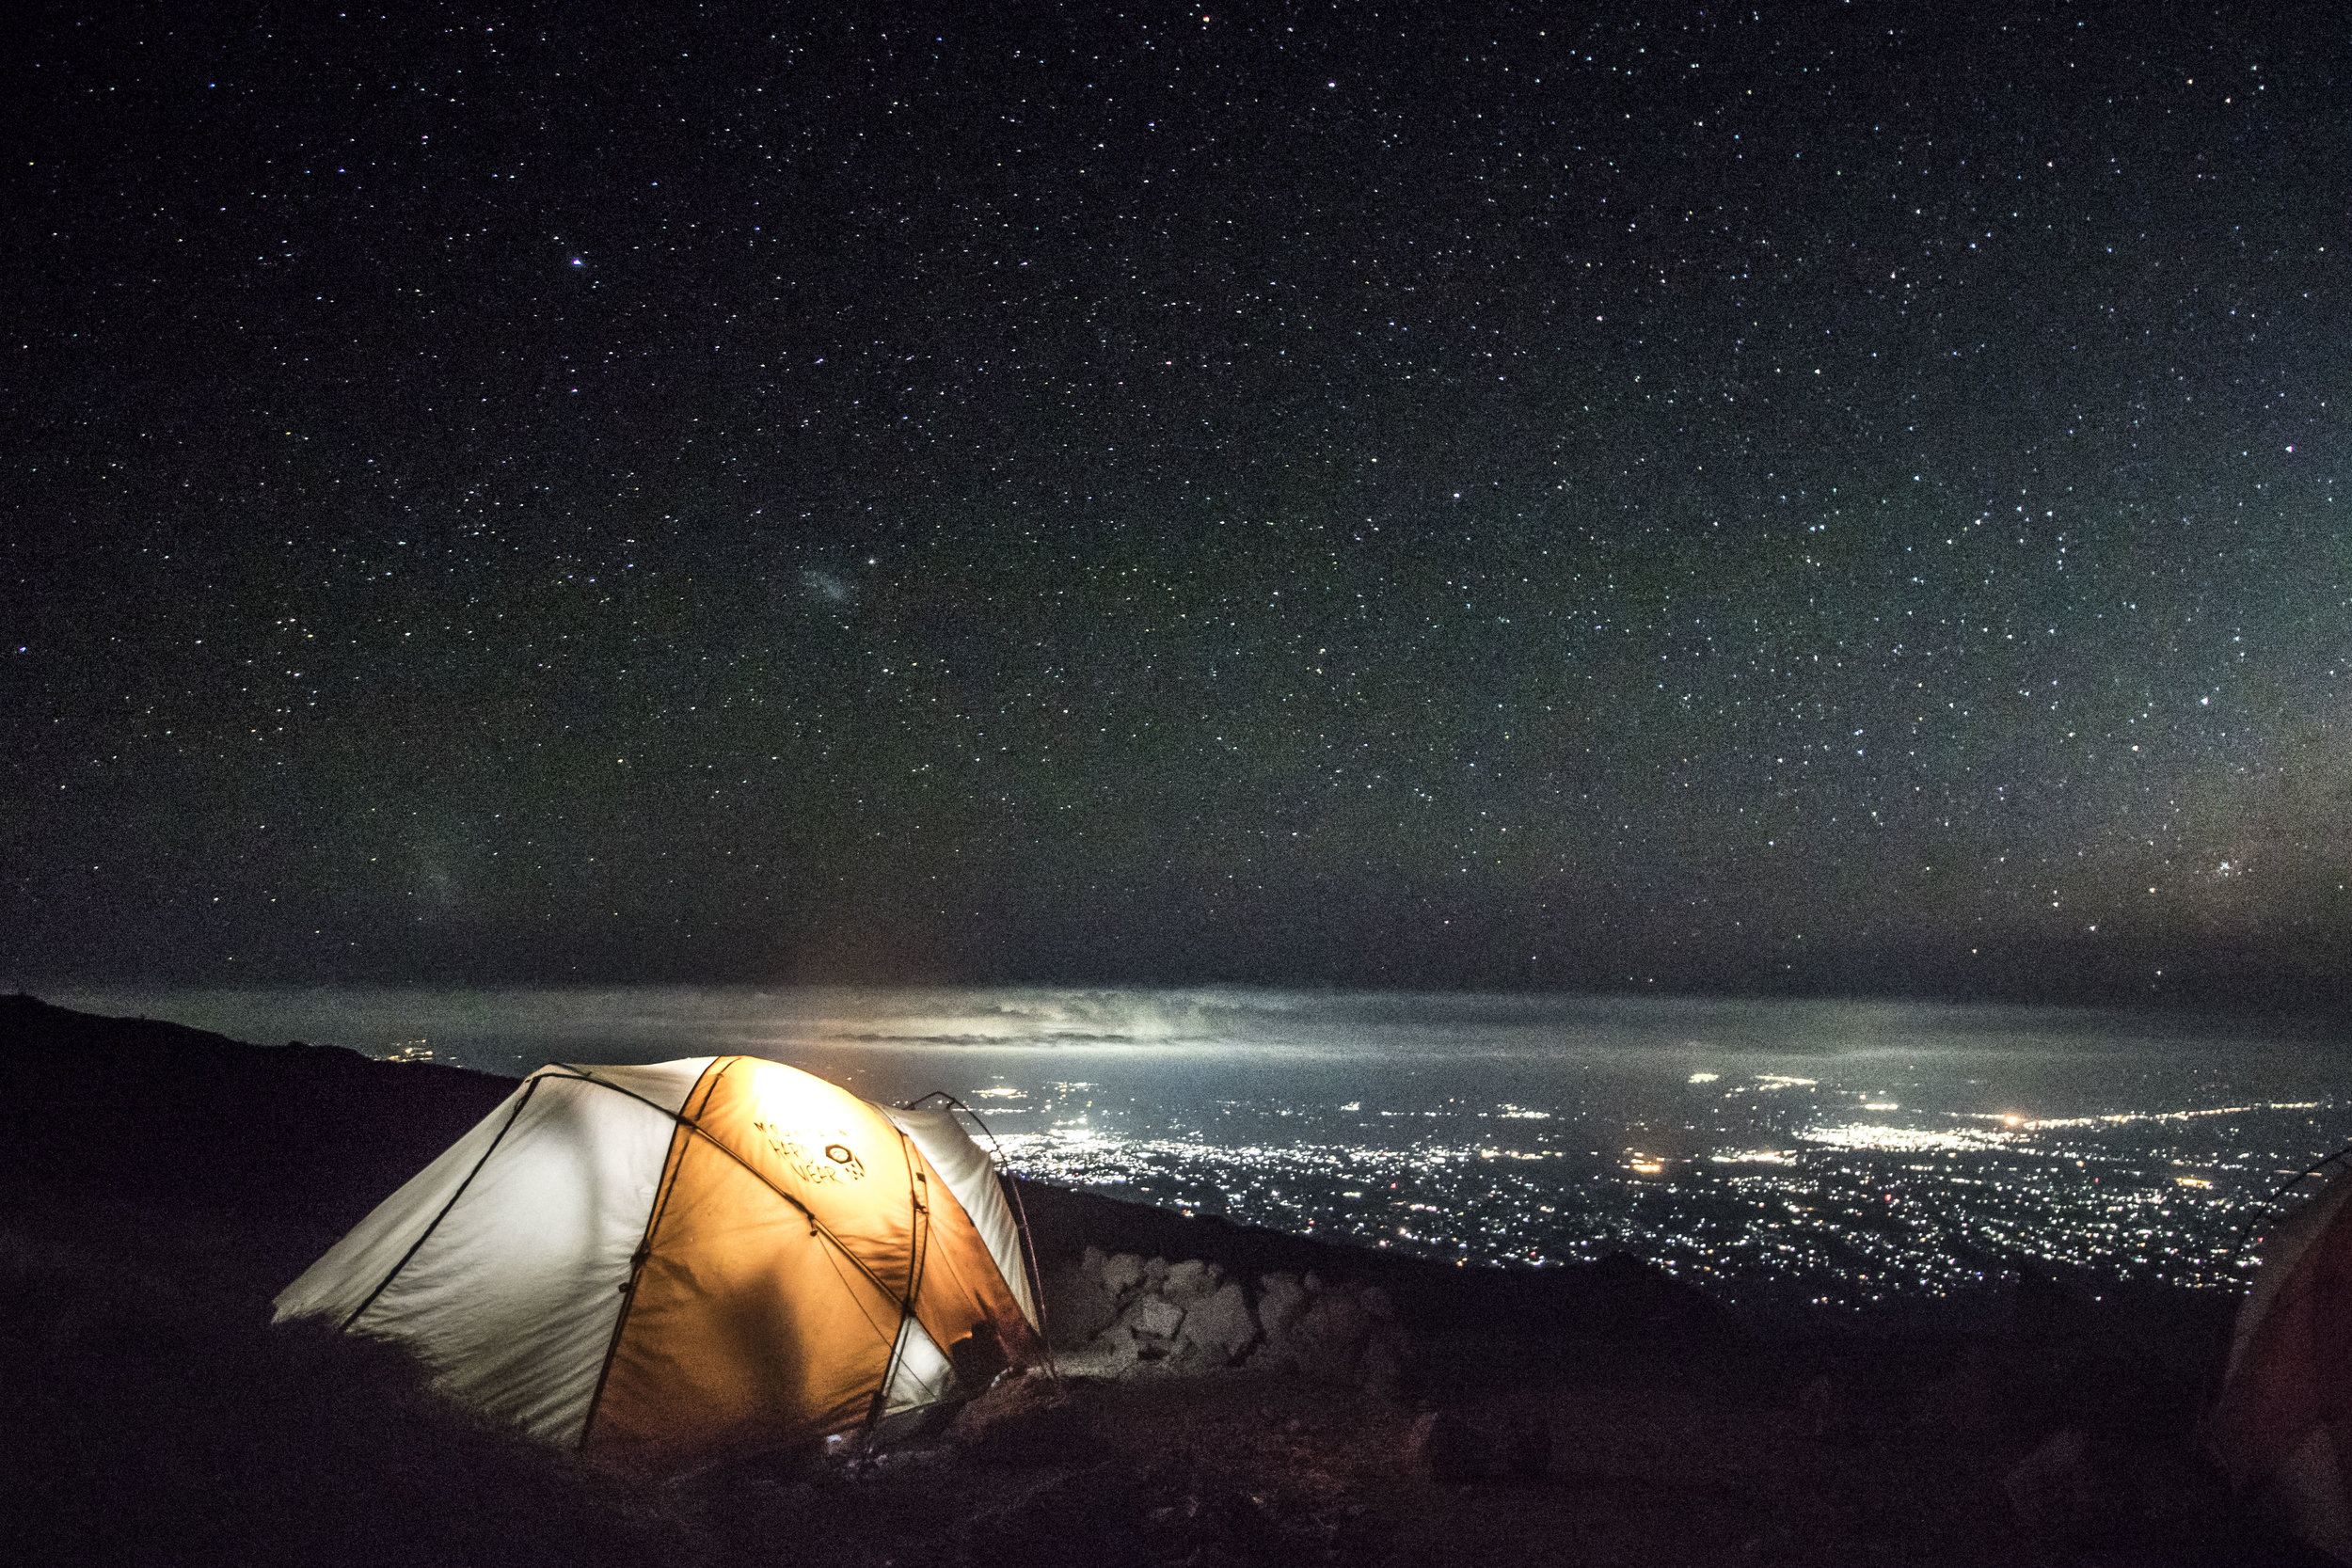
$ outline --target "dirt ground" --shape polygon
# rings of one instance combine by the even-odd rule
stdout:
[[[1744,1347],[1700,1356],[1659,1345],[1493,1343],[1466,1338],[1426,1357],[1419,1393],[1391,1399],[1254,1371],[992,1395],[944,1430],[908,1437],[866,1467],[850,1462],[755,1478],[773,1524],[812,1544],[811,1560],[871,1567],[966,1561],[1423,1564],[2092,1564],[2291,1563],[2314,1560],[2234,1508],[2194,1451],[2193,1434],[2154,1424],[2160,1414],[2081,1346]],[[1439,1408],[1488,1439],[1541,1423],[1551,1448],[1540,1475],[1434,1481],[1415,1446],[1415,1426]],[[2055,1418],[2089,1417],[2089,1490],[2073,1506],[2031,1527],[2021,1521],[2003,1481]],[[715,1506],[743,1477],[707,1478]]]

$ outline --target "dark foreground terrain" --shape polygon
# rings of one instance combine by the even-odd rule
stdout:
[[[1409,1376],[1376,1387],[1248,1369],[1130,1382],[1011,1385],[861,1461],[775,1454],[667,1484],[600,1474],[479,1427],[422,1391],[396,1354],[331,1334],[270,1329],[268,1300],[322,1249],[508,1092],[508,1080],[430,1064],[378,1064],[340,1049],[249,1046],[167,1023],[87,1018],[16,996],[0,1008],[0,1541],[23,1562],[1075,1564],[1367,1563],[2252,1564],[2314,1560],[2233,1507],[2196,1450],[2195,1419],[2226,1313],[2194,1301],[2119,1309],[2030,1286],[2009,1331],[1972,1338],[1767,1341],[1632,1259],[1539,1274],[1452,1268],[1207,1222],[1028,1184],[1024,1195],[1048,1266],[1083,1249],[1212,1259],[1242,1278],[1282,1270],[1381,1288],[1414,1345]],[[2081,1453],[2021,1489],[2011,1473],[2057,1433]]]

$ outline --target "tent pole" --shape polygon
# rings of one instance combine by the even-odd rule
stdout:
[[[913,1109],[934,1098],[969,1117],[991,1144],[992,1158],[1001,1184],[1009,1190],[1025,1268],[1028,1275],[1037,1316],[1037,1332],[1050,1379],[1057,1388],[1063,1386],[1051,1343],[1045,1293],[1037,1250],[1017,1180],[1007,1171],[1000,1142],[977,1111],[947,1091],[935,1090],[901,1104],[900,1109]]]
[[[2275,1220],[2279,1204],[2297,1186],[2331,1164],[2352,1158],[2352,1146],[2348,1146],[2308,1166],[2273,1189],[2263,1201],[2260,1210],[2241,1220],[2237,1236],[2224,1264],[2225,1275],[2234,1274],[2239,1255],[2252,1236],[2252,1227],[2257,1221],[2266,1217]]]
[[[892,1338],[883,1374],[872,1399],[863,1438],[864,1458],[870,1463],[876,1434],[886,1413],[890,1389],[902,1358],[901,1349],[908,1336],[908,1323],[914,1319],[914,1304],[919,1291],[930,1223],[929,1196],[917,1191],[923,1180],[915,1162],[921,1157],[903,1130],[898,1130],[902,1155],[907,1164],[909,1198],[913,1209],[914,1243],[898,1326]]]

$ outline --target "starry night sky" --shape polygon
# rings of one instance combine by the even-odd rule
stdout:
[[[8,61],[0,594],[0,967],[12,981],[1105,980],[1883,992],[2203,1002],[2352,994],[2352,515],[2346,512],[2348,50],[2341,24],[2223,8],[1835,7],[992,8],[414,8],[395,17],[237,4],[44,10]]]

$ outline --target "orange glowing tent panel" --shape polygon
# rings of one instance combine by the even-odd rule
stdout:
[[[1041,1355],[1021,1241],[992,1165],[948,1112],[880,1107],[795,1068],[729,1055],[635,1067],[547,1067],[531,1075],[503,1104],[346,1235],[277,1298],[278,1320],[316,1319],[405,1345],[448,1396],[534,1435],[631,1468],[675,1472],[739,1452],[834,1434],[968,1389]]]

